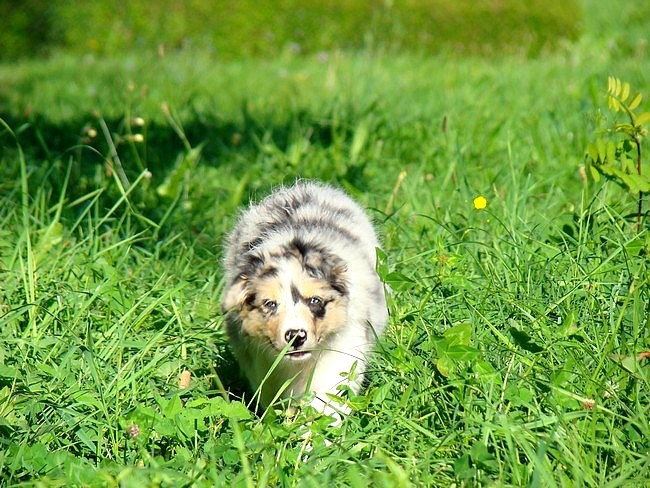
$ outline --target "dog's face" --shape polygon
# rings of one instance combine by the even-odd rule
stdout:
[[[345,326],[347,318],[348,297],[345,277],[346,269],[342,261],[315,251],[305,252],[298,249],[285,249],[281,252],[256,257],[247,271],[239,276],[226,292],[224,299],[224,309],[233,314],[231,318],[240,329],[237,334],[243,341],[252,340],[262,347],[270,346],[275,355],[289,345],[286,358],[290,360],[303,360],[311,357],[313,351],[326,345],[328,338]]]

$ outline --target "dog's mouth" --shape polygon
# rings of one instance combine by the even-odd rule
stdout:
[[[287,359],[293,361],[303,361],[309,359],[313,356],[314,349],[310,348],[304,348],[294,349],[292,348],[288,350],[283,352],[283,348],[277,345],[273,342],[269,340],[269,344],[274,353],[278,355],[282,355],[283,359]]]
[[[310,358],[312,354],[311,351],[303,350],[297,350],[293,351],[288,351],[285,356],[291,360],[298,361],[308,359]]]

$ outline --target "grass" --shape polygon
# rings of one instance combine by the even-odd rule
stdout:
[[[499,59],[331,54],[326,58],[296,57],[214,63],[208,55],[93,60],[68,57],[0,66],[0,111],[5,122],[0,138],[0,475],[2,485],[324,486],[647,486],[650,478],[649,337],[648,226],[637,232],[634,225],[635,200],[616,187],[582,181],[578,170],[594,128],[593,109],[603,106],[608,74],[620,76],[649,96],[646,52],[634,24],[612,25],[614,2],[607,10],[593,9],[585,36],[565,49],[533,60],[516,57]],[[385,244],[379,271],[392,288],[390,326],[372,358],[368,386],[361,395],[348,398],[354,413],[335,430],[308,410],[292,423],[278,410],[254,413],[247,408],[250,398],[226,345],[219,308],[221,239],[242,204],[299,175],[334,182],[347,188],[373,214]],[[304,431],[312,431],[312,451],[305,452]],[[481,194],[488,207],[477,211],[472,202]]]
[[[441,0],[403,0],[396,2],[369,2],[362,0],[331,0],[326,3],[306,0],[290,0],[259,2],[248,0],[236,2],[197,0],[179,2],[165,0],[152,4],[143,0],[133,0],[126,5],[103,2],[87,2],[79,6],[56,0],[45,5],[39,0],[24,0],[19,7],[6,0],[0,0],[0,16],[7,20],[0,34],[0,59],[11,60],[37,55],[48,56],[62,49],[82,56],[90,54],[102,56],[134,50],[186,51],[189,55],[197,50],[208,50],[219,60],[239,58],[243,56],[274,57],[284,52],[315,53],[337,49],[349,50],[372,49],[434,53],[449,51],[471,53],[521,53],[538,54],[578,35],[582,13],[578,0],[537,0],[524,3],[513,0],[479,3],[463,0],[452,3]]]

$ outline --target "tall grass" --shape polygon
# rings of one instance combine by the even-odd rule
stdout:
[[[288,485],[417,486],[644,486],[649,480],[649,293],[647,255],[650,250],[647,225],[638,233],[627,216],[636,206],[619,188],[582,180],[579,170],[609,73],[624,78],[648,94],[647,57],[634,30],[619,28],[591,33],[565,50],[534,60],[511,56],[501,59],[337,54],[217,63],[208,55],[93,60],[64,57],[0,67],[0,312],[0,477],[3,485],[248,486]],[[256,413],[247,407],[251,397],[227,348],[219,307],[221,239],[241,206],[300,176],[339,183],[367,207],[385,242],[378,270],[392,289],[390,325],[372,357],[368,385],[360,395],[347,397],[353,413],[335,429],[308,408],[289,420],[280,408]],[[480,195],[487,200],[482,210],[472,203]],[[312,431],[308,450],[304,432]]]

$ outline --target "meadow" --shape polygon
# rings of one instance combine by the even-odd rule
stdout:
[[[646,3],[586,2],[581,36],[539,56],[393,53],[336,50],[304,56],[288,51],[273,57],[216,61],[209,52],[134,52],[111,56],[58,54],[50,58],[0,64],[0,486],[650,486],[650,302],[648,201],[642,226],[636,227],[636,196],[602,178],[598,183],[582,171],[586,150],[608,112],[605,96],[608,75],[621,77],[646,96],[641,105],[650,112],[650,26]],[[253,393],[246,388],[227,346],[220,307],[222,239],[241,207],[298,177],[315,178],[343,187],[369,210],[383,239],[377,271],[391,289],[389,326],[372,357],[367,387],[358,395],[347,395],[352,414],[337,428],[307,408],[291,420],[281,408],[252,412]],[[643,140],[644,170],[648,175],[650,146]]]

